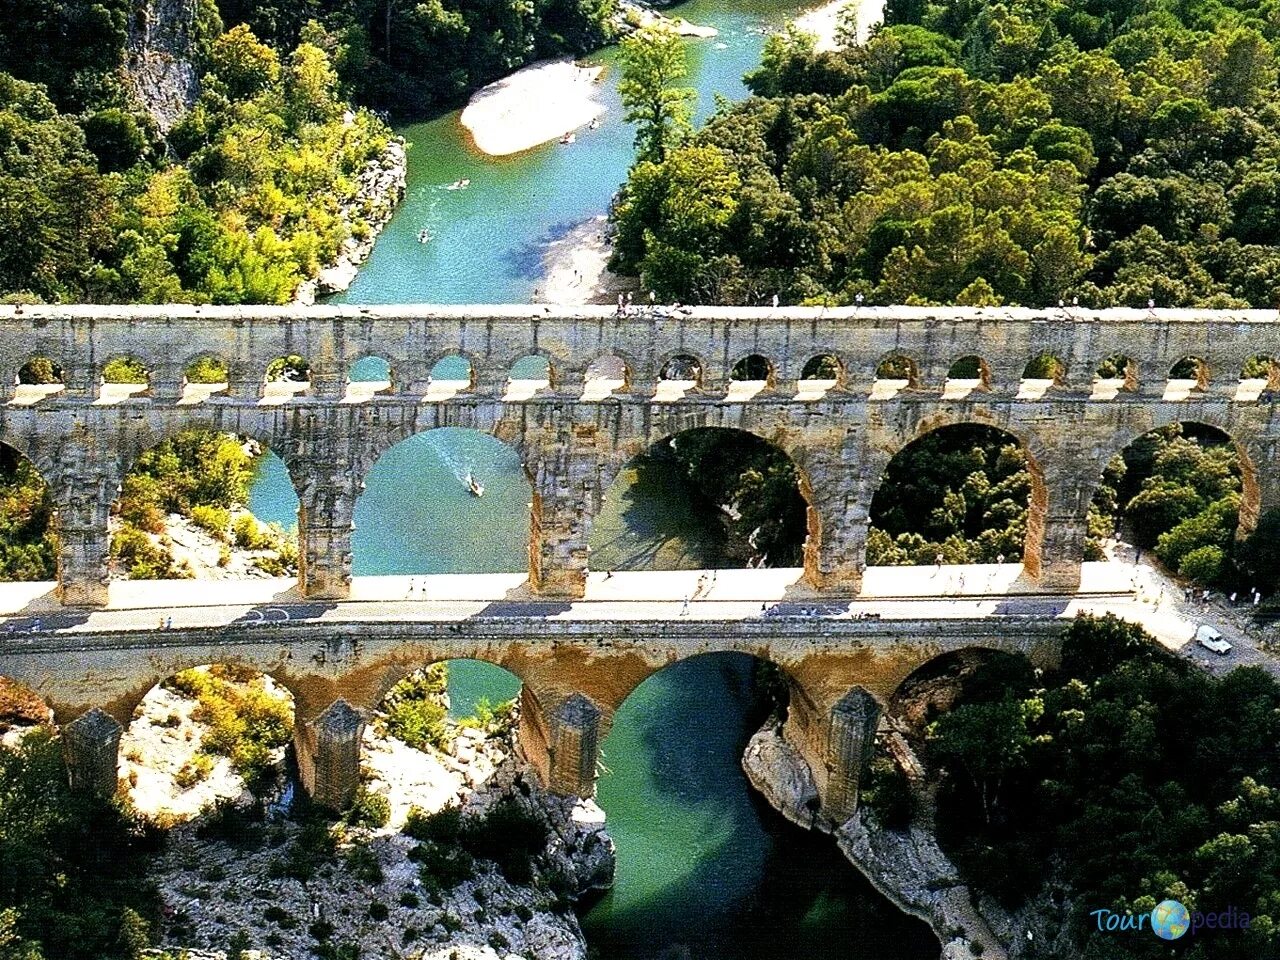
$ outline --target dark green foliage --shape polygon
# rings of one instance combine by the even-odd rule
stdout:
[[[33,465],[9,446],[0,445],[0,580],[52,580],[56,575],[57,538],[52,523],[53,510],[47,486]]]
[[[496,863],[506,878],[513,883],[520,884],[530,881],[533,859],[545,849],[547,838],[547,827],[543,820],[511,797],[505,797],[494,805],[483,815],[464,818],[461,836],[462,844],[472,856]]]
[[[889,756],[876,756],[869,765],[866,778],[860,792],[860,800],[874,812],[881,826],[891,830],[901,830],[909,826],[915,813],[915,802],[906,776]]]
[[[1246,2],[1141,6],[1122,0],[1097,0],[1084,7],[1061,0],[1022,0],[1000,5],[899,0],[889,5],[885,27],[864,43],[818,53],[812,39],[794,30],[768,40],[761,67],[746,78],[756,98],[722,107],[702,132],[658,163],[637,162],[614,213],[619,232],[613,267],[639,276],[662,297],[688,302],[765,303],[776,293],[787,302],[827,303],[876,302],[1045,305],[1073,297],[1086,305],[1271,306],[1280,301],[1280,181],[1272,161],[1279,147],[1276,44],[1280,34],[1269,6]]]
[[[872,528],[868,537],[868,563],[894,565],[934,563],[940,554],[946,563],[990,563],[1002,556],[1009,562],[1018,562],[1022,555],[1031,485],[1025,454],[1010,436],[991,427],[969,425],[941,428],[912,443],[892,460],[871,504]]]
[[[1241,477],[1237,451],[1228,438],[1212,430],[1175,423],[1138,438],[1108,465],[1090,510],[1090,558],[1101,557],[1101,539],[1116,531],[1140,546],[1151,548],[1168,568],[1196,582],[1213,585],[1233,577],[1232,555],[1240,505]]]
[[[429,746],[446,749],[453,738],[448,724],[447,671],[446,664],[438,663],[410,675],[396,684],[384,700],[385,726],[388,734],[417,749],[424,749]]]
[[[792,461],[773,445],[753,435],[721,428],[702,428],[684,432],[648,451],[648,457],[668,459],[678,465],[692,492],[709,515],[722,517],[727,537],[721,551],[729,562],[763,561],[766,566],[800,566],[806,531],[806,503],[800,492],[798,474]],[[737,512],[736,519],[722,510],[725,506]]]
[[[0,747],[0,882],[0,943],[16,960],[130,960],[148,944],[148,917],[154,916],[157,903],[144,878],[146,854],[154,850],[154,839],[140,823],[130,821],[111,803],[68,790],[61,744],[43,733],[31,733],[18,751]]]
[[[970,879],[1012,905],[1037,892],[1043,882],[1068,887],[1077,903],[1141,912],[1173,896],[1193,909],[1218,910],[1231,903],[1255,916],[1251,931],[1192,943],[1182,955],[1202,960],[1231,960],[1276,955],[1275,891],[1280,888],[1280,846],[1272,840],[1280,801],[1280,687],[1262,671],[1245,667],[1217,680],[1167,655],[1139,627],[1116,620],[1080,618],[1066,636],[1062,668],[1040,679],[1005,671],[1001,677],[977,675],[982,700],[963,692],[953,708],[931,727],[926,757],[943,771],[938,823],[943,843]],[[1081,913],[1067,917],[1081,956],[1109,956],[1095,943],[1091,921]],[[1156,939],[1135,937],[1126,942],[1126,956],[1150,959],[1167,955]]]
[[[376,829],[386,825],[390,818],[391,808],[389,799],[384,794],[372,792],[362,785],[358,790],[355,799],[344,815],[344,822],[353,826],[367,827]]]

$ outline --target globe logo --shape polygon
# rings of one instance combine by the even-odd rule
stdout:
[[[1165,900],[1155,906],[1151,913],[1152,931],[1159,937],[1165,940],[1175,940],[1183,936],[1190,927],[1190,919],[1188,911],[1183,904],[1175,900]]]

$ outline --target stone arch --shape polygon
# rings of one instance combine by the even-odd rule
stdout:
[[[353,574],[415,576],[432,573],[512,573],[526,569],[531,518],[531,505],[536,498],[520,447],[481,429],[449,425],[413,432],[377,452],[363,476],[362,490],[354,505],[355,533],[352,540]],[[478,493],[470,488],[468,476],[476,482]],[[406,513],[405,504],[413,504],[413,510]],[[515,556],[526,559],[516,564]]]
[[[552,362],[550,355],[544,352],[536,351],[521,355],[508,366],[504,399],[513,400],[528,399],[544,391],[552,389],[556,386],[560,371]]]
[[[347,383],[374,383],[385,384],[384,389],[393,387],[396,381],[395,370],[390,360],[382,354],[372,351],[364,351],[350,359],[346,371]]]
[[[739,427],[695,426],[663,433],[646,444],[623,465],[604,495],[601,509],[593,524],[589,541],[593,570],[653,570],[698,569],[711,563],[726,568],[741,567],[741,562],[718,563],[727,556],[720,551],[726,544],[713,540],[714,530],[702,529],[708,519],[694,507],[698,497],[704,496],[681,474],[680,438],[699,433],[715,447],[735,453],[726,443],[732,436],[745,437],[756,453],[778,463],[785,461],[795,478],[795,500],[783,506],[800,514],[783,520],[776,535],[783,537],[795,522],[806,530],[799,543],[786,546],[797,550],[796,563],[769,563],[775,566],[799,566],[806,554],[804,542],[820,526],[813,504],[813,492],[803,466],[784,445],[765,435]],[[645,500],[645,493],[666,493],[664,497]],[[704,538],[701,547],[686,535]]]
[[[886,712],[892,716],[906,720],[910,725],[919,728],[935,719],[937,707],[948,710],[954,698],[950,694],[960,694],[957,686],[964,683],[979,666],[1000,662],[1013,671],[1030,675],[1045,663],[1038,663],[1025,651],[1011,651],[993,642],[973,642],[966,646],[937,654],[916,665],[897,680],[886,704]]]
[[[814,355],[808,359],[802,368],[800,376],[800,380],[813,380],[834,382],[835,387],[841,387],[845,384],[846,368],[839,356],[833,352],[828,352]]]
[[[1068,371],[1067,365],[1062,359],[1060,355],[1051,350],[1046,350],[1040,352],[1029,360],[1022,374],[1022,380],[1047,380],[1054,386],[1066,386]]]
[[[102,364],[99,370],[99,396],[107,402],[117,402],[121,400],[148,396],[151,388],[151,370],[140,360],[130,354],[118,354],[111,357]]]
[[[1192,355],[1188,355],[1175,362],[1169,370],[1168,378],[1171,382],[1176,381],[1186,381],[1191,383],[1190,389],[1194,391],[1202,391],[1208,388],[1210,379],[1210,368],[1206,361],[1199,357]]]
[[[879,381],[891,381],[904,382],[906,389],[917,389],[921,387],[920,373],[921,367],[916,358],[905,352],[895,349],[881,356],[875,368],[875,379]]]
[[[984,358],[976,354],[967,354],[956,359],[948,368],[947,379],[980,380],[984,386],[989,383],[990,375],[990,366]]]
[[[682,350],[668,352],[660,357],[657,364],[657,379],[661,381],[692,382],[694,390],[700,388],[707,373],[707,366],[704,360],[695,354]]]
[[[769,386],[773,386],[774,378],[774,365],[769,359],[758,353],[751,353],[740,358],[730,366],[729,379],[733,381],[754,382],[762,382]]]
[[[119,742],[118,772],[135,806],[145,815],[192,819],[215,800],[237,798],[248,784],[255,791],[265,791],[282,777],[285,752],[293,740],[299,705],[288,686],[261,669],[228,660],[195,665],[173,672],[143,691],[131,708]],[[230,715],[253,717],[243,730],[218,718]]]
[[[1138,382],[1138,364],[1127,354],[1114,354],[1102,359],[1095,370],[1095,382],[1118,382],[1123,385],[1119,388],[1128,391],[1136,390]]]
[[[265,549],[266,540],[279,536],[265,529],[270,521],[278,521],[287,533],[290,525],[284,521],[291,505],[294,522],[301,526],[301,508],[305,491],[300,482],[290,451],[280,452],[275,449],[275,438],[267,433],[235,424],[233,431],[218,425],[210,418],[202,416],[184,420],[166,419],[158,429],[141,431],[132,435],[129,444],[119,447],[118,474],[119,480],[106,507],[117,523],[110,536],[113,557],[109,568],[115,577],[125,568],[114,561],[117,550],[127,543],[132,549],[147,552],[148,548],[133,531],[126,531],[122,524],[125,519],[123,502],[130,476],[136,474],[144,456],[167,442],[204,435],[212,437],[231,436],[249,441],[258,448],[257,456],[266,456],[270,459],[265,465],[260,461],[256,469],[267,469],[286,480],[293,502],[285,504],[281,515],[259,518],[250,507],[255,480],[251,478],[242,511],[254,514],[255,526],[241,521],[218,533],[209,532],[228,546],[240,546],[246,549]],[[145,524],[154,527],[164,519],[152,509],[147,507]],[[139,531],[143,515],[128,518],[130,525]],[[137,504],[147,502],[145,488],[139,488]],[[203,522],[188,518],[196,526],[213,520],[213,515],[205,513]],[[173,494],[169,487],[156,491],[162,494]],[[153,528],[152,534],[160,535],[162,531]]]
[[[622,354],[616,352],[598,356],[587,366],[584,375],[584,387],[583,400],[601,400],[615,393],[630,390],[632,377],[635,366]]]
[[[1263,353],[1249,357],[1242,366],[1240,373],[1240,381],[1259,381],[1264,385],[1263,389],[1274,391],[1280,388],[1280,363],[1272,355]]]
[[[870,474],[877,477],[868,514],[871,526],[875,527],[875,515],[878,500],[884,510],[881,492],[891,480],[890,474],[899,458],[919,442],[944,431],[951,432],[968,428],[989,432],[990,442],[1005,436],[1014,441],[1025,457],[1025,467],[1029,480],[1024,538],[1020,558],[1000,548],[1006,563],[1016,563],[1020,559],[1024,569],[1033,576],[1039,573],[1050,495],[1043,468],[1048,452],[1043,449],[1034,434],[1020,432],[1014,425],[987,421],[981,418],[970,417],[940,417],[918,424],[914,431],[882,451],[879,465]],[[906,565],[926,565],[932,560],[916,557]],[[872,538],[868,537],[868,560],[873,548]],[[984,558],[980,562],[996,562],[996,557]]]
[[[25,356],[14,374],[13,396],[18,405],[29,405],[66,389],[65,372],[62,366],[47,354],[32,353]]]
[[[1122,433],[1113,433],[1108,444],[1102,448],[1101,466],[1084,491],[1087,500],[1104,513],[1109,505],[1105,475],[1113,460],[1153,433],[1176,425],[1184,428],[1191,427],[1194,434],[1209,434],[1219,441],[1213,445],[1229,445],[1235,453],[1240,483],[1240,502],[1235,538],[1239,539],[1248,535],[1256,526],[1261,508],[1261,485],[1259,478],[1257,460],[1253,451],[1224,426],[1201,418],[1178,417],[1176,408],[1160,407],[1141,428],[1131,428]],[[1090,547],[1090,555],[1096,558],[1096,544]]]
[[[0,735],[8,729],[45,726],[53,725],[54,713],[44,697],[22,682],[0,675]]]

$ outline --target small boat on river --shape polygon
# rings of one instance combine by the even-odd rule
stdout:
[[[576,142],[576,133],[570,132],[562,136],[559,141],[561,145],[570,145]]]
[[[460,190],[467,189],[472,181],[468,178],[463,178],[448,185],[447,190]]]
[[[419,243],[424,244],[431,242],[432,237],[429,231],[425,227],[417,234],[417,239]]]
[[[470,493],[474,496],[478,498],[484,495],[484,486],[476,479],[472,473],[468,472],[464,481]]]

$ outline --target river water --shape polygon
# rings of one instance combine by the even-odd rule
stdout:
[[[751,659],[740,655],[710,655],[673,665],[647,680],[624,703],[604,744],[599,796],[619,851],[616,886],[582,918],[594,955],[604,960],[776,960],[801,957],[852,960],[933,960],[939,951],[927,927],[892,908],[840,855],[831,840],[792,828],[751,791],[738,763],[747,739],[761,720],[753,692]],[[622,123],[616,89],[615,49],[587,58],[606,67],[606,119],[596,131],[582,130],[573,146],[554,144],[506,159],[485,158],[472,149],[455,112],[401,131],[410,142],[407,196],[343,301],[357,303],[428,302],[449,303],[522,302],[535,296],[546,246],[586,219],[605,212],[631,161],[633,129]],[[353,565],[355,575],[522,571],[526,565],[530,490],[515,454],[491,436],[448,428],[415,437],[390,450],[374,467],[357,507]],[[712,562],[677,476],[625,471],[592,532],[596,566],[624,569],[693,567]],[[698,119],[714,109],[714,96],[743,97],[742,74],[757,65],[765,34],[796,13],[796,5],[772,0],[694,0],[676,9],[691,22],[715,26],[718,38],[689,41],[690,85],[699,90]],[[489,664],[451,662],[450,691],[455,713],[469,712],[480,697],[501,700],[518,693],[517,679]],[[298,505],[282,462],[268,454],[253,487],[250,506],[259,519],[293,525]],[[470,497],[461,481],[471,471],[486,485],[483,498]],[[463,177],[472,180],[467,190],[444,189]],[[426,227],[434,239],[424,246],[415,238]],[[371,369],[360,379],[381,378]]]

